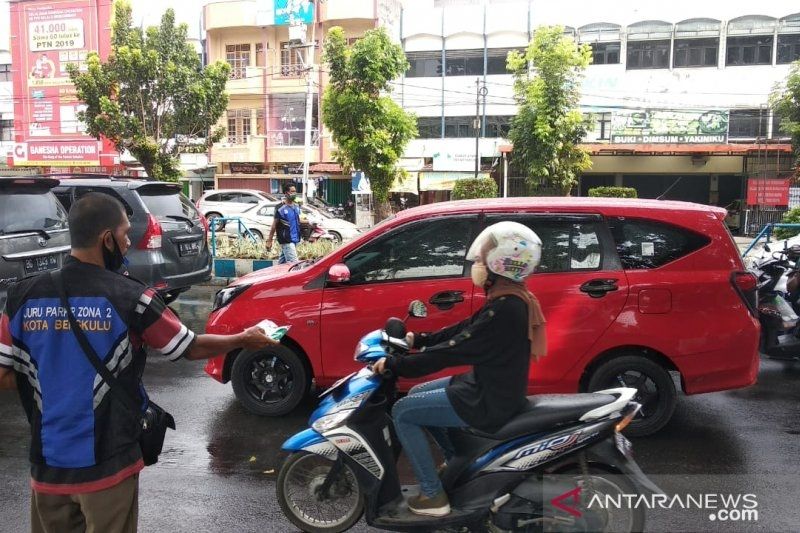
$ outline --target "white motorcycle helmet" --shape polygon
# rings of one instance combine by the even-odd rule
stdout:
[[[509,221],[504,221],[492,225],[484,229],[475,240],[469,250],[467,256],[467,261],[481,260],[490,272],[516,282],[521,282],[528,276],[532,274],[541,261],[542,247],[542,241],[534,231],[520,223]]]

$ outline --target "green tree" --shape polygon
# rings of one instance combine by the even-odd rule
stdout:
[[[513,144],[513,155],[516,165],[527,174],[527,180],[531,185],[556,187],[566,196],[576,183],[580,174],[592,165],[588,153],[579,146],[586,130],[586,125],[578,108],[580,97],[580,86],[584,71],[591,61],[591,50],[588,44],[578,45],[572,38],[565,36],[562,26],[538,27],[524,54],[515,51],[510,53],[507,60],[507,66],[514,76],[514,90],[519,110],[513,120],[509,136]]]
[[[491,178],[461,178],[455,184],[452,193],[452,200],[474,199],[485,198],[496,198],[498,194],[498,189],[496,181]]]
[[[112,49],[107,62],[102,62],[96,53],[88,55],[88,71],[81,73],[75,64],[68,65],[69,75],[77,90],[78,98],[86,104],[86,109],[79,114],[79,119],[84,122],[90,135],[108,138],[120,152],[127,150],[137,159],[151,178],[166,181],[176,181],[181,175],[177,155],[183,142],[190,139],[204,139],[208,146],[222,137],[225,128],[213,127],[225,111],[228,101],[225,88],[230,66],[220,61],[203,69],[195,49],[187,41],[187,25],[176,25],[174,11],[170,8],[163,14],[159,27],[150,27],[145,31],[132,25],[131,7],[127,0],[119,0],[115,2],[112,24]]]
[[[407,113],[389,96],[390,82],[407,70],[409,66],[401,47],[392,42],[383,28],[370,30],[352,46],[348,46],[343,29],[335,26],[329,30],[324,49],[323,59],[328,65],[330,80],[323,97],[322,106],[323,121],[337,147],[336,157],[343,168],[363,171],[369,177],[372,191],[376,200],[378,219],[385,218],[390,211],[388,201],[389,190],[399,171],[397,164],[408,141],[417,134],[415,115]]]
[[[784,83],[776,87],[771,96],[771,105],[777,116],[781,117],[781,128],[791,136],[795,159],[795,177],[800,180],[800,61],[795,61],[792,65],[789,73]]]

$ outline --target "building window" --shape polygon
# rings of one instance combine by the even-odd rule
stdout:
[[[781,123],[783,118],[775,112],[772,119],[772,138],[788,139],[792,137],[789,132],[784,129]]]
[[[442,73],[442,57],[440,51],[433,52],[428,51],[424,52],[407,52],[406,56],[410,65],[409,69],[406,73],[406,77],[441,77]]]
[[[418,117],[417,120],[418,131],[417,138],[430,139],[441,138],[441,117]]]
[[[670,58],[670,40],[650,40],[648,41],[629,41],[627,44],[627,58],[626,69],[652,69],[669,68]]]
[[[773,35],[758,35],[752,36],[728,37],[726,49],[726,66],[755,65],[770,65],[772,61]]]
[[[227,133],[228,142],[234,144],[246,144],[251,133],[251,109],[237,109],[227,111],[228,126]]]
[[[263,43],[256,43],[255,48],[255,65],[258,67],[265,67],[266,65],[264,50],[264,46]]]
[[[523,48],[499,48],[495,49],[487,49],[487,69],[486,74],[491,75],[510,74],[506,67],[507,57],[508,53],[514,50],[516,50],[524,54],[526,50]]]
[[[0,120],[0,141],[14,141],[14,123],[13,119],[8,119],[6,120]]]
[[[471,50],[447,50],[445,53],[445,76],[480,76],[484,74],[484,53],[483,49],[473,49]]]
[[[444,138],[466,138],[475,137],[475,132],[473,125],[475,118],[474,116],[458,116],[454,117],[445,117],[445,127]]]
[[[270,109],[268,127],[268,134],[271,144],[278,147],[287,146],[285,147],[303,146],[305,139],[305,121],[306,95],[301,93],[293,94],[274,94],[270,96]],[[312,109],[311,134],[312,144],[318,144],[319,138],[317,127],[318,121],[317,95],[314,95]]]
[[[620,42],[597,42],[595,43],[590,43],[592,50],[592,55],[593,59],[592,64],[619,64],[620,60]]]
[[[796,34],[784,34],[778,36],[777,53],[777,64],[785,64],[800,60],[800,33]]]
[[[11,66],[10,64],[0,64],[0,82],[5,82],[12,81]]]
[[[718,62],[718,58],[719,38],[708,38],[706,39],[676,39],[674,47],[674,67],[700,67],[717,66]]]
[[[753,109],[744,109],[742,110],[731,110],[729,121],[729,138],[733,139],[738,138],[766,138],[768,133],[769,114],[767,110]]]
[[[231,66],[230,79],[240,79],[246,77],[246,69],[250,64],[251,47],[249,43],[247,44],[226,45],[226,61]]]
[[[303,72],[303,54],[302,49],[294,48],[291,47],[289,42],[281,42],[281,76],[294,77],[301,76]]]
[[[495,137],[496,138],[508,138],[512,122],[514,117],[509,115],[503,116],[487,116],[486,121],[485,136],[489,138]]]

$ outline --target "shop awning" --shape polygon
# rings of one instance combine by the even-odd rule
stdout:
[[[389,192],[396,193],[412,194],[417,195],[419,191],[417,186],[418,180],[418,172],[406,172],[404,176],[397,176]]]
[[[456,182],[460,179],[474,178],[474,172],[440,172],[435,171],[431,172],[419,172],[419,187],[420,191],[437,190],[441,191],[452,190]],[[478,175],[479,178],[489,178],[492,176],[487,172],[480,172]]]
[[[309,172],[324,174],[324,173],[337,174],[341,174],[343,171],[341,166],[338,163],[325,162],[313,164],[309,166]]]

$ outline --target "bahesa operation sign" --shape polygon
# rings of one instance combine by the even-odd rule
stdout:
[[[16,141],[12,156],[14,166],[40,166],[99,165],[103,144],[85,134],[85,129],[77,115],[84,105],[78,101],[75,88],[70,82],[66,65],[75,63],[81,71],[86,71],[89,52],[98,51],[98,19],[103,17],[103,24],[107,26],[107,8],[96,0],[43,1],[33,0],[12,3],[12,29],[17,45],[13,59],[17,66],[14,82],[15,93],[22,96],[15,99]]]

